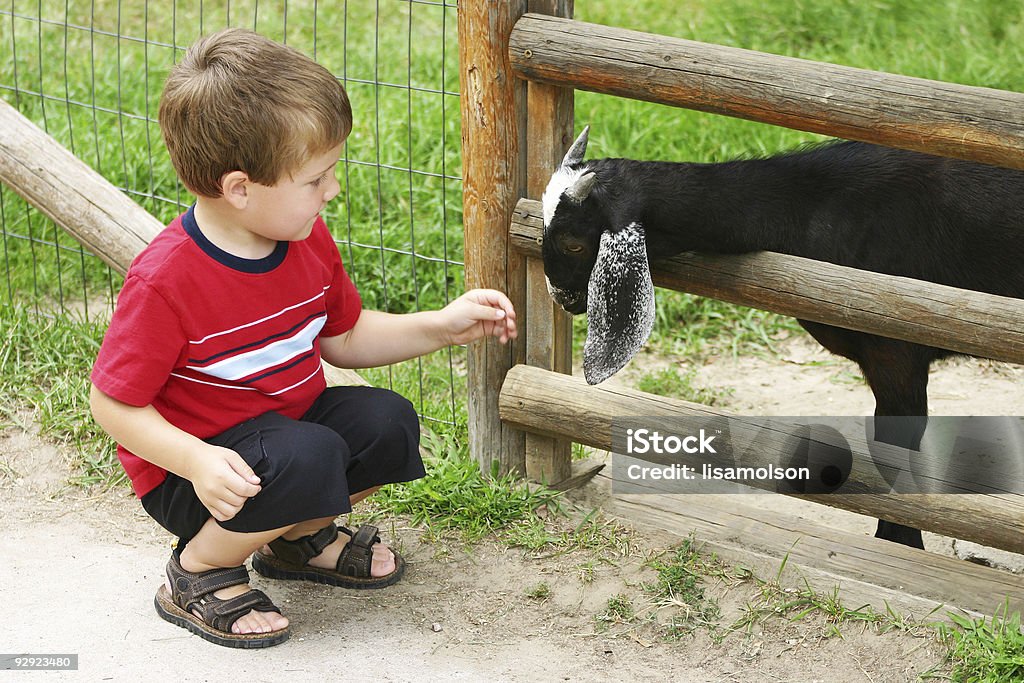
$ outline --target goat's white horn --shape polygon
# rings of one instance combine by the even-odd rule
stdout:
[[[582,162],[585,155],[588,140],[589,130],[589,125],[587,125],[564,156],[562,162],[562,166],[568,166],[572,164],[576,164]]]
[[[577,203],[582,203],[590,193],[596,181],[596,174],[593,172],[588,172],[579,177],[574,184],[565,190],[565,195]]]

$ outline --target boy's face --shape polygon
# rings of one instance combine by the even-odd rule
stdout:
[[[324,153],[313,157],[292,174],[286,175],[275,184],[270,186],[253,183],[247,188],[250,195],[249,205],[257,218],[251,231],[272,241],[299,241],[309,236],[316,218],[330,200],[337,196],[340,191],[340,185],[335,175],[335,170],[342,151],[341,144]]]

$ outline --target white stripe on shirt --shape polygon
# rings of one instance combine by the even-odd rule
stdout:
[[[277,341],[265,347],[233,356],[207,366],[186,366],[188,369],[224,380],[237,380],[277,366],[312,350],[314,341],[326,323],[326,315],[314,319],[292,336]]]

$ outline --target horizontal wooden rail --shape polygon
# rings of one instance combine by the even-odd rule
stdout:
[[[509,39],[509,56],[513,70],[529,80],[721,114],[833,136],[1024,169],[1024,94],[909,77],[696,42],[537,14],[526,14],[517,21]]]
[[[992,295],[906,278],[879,274],[798,257],[768,252],[756,252],[742,255],[686,254],[651,263],[652,277],[656,285],[817,322],[997,360],[1024,364],[1024,300]],[[509,230],[512,245],[529,256],[539,257],[542,238],[541,203],[525,199],[519,201]]]
[[[505,378],[499,397],[499,413],[502,420],[511,426],[552,437],[564,437],[598,449],[613,450],[612,425],[615,419],[635,417],[726,417],[737,423],[746,421],[756,430],[763,420],[733,415],[701,405],[615,386],[589,386],[584,379],[523,365],[511,369]],[[987,494],[806,494],[786,493],[793,496],[955,537],[1015,552],[1024,552],[1024,539],[1021,522],[1024,517],[1024,495],[1013,493]],[[765,448],[766,458],[773,451]]]
[[[0,99],[0,180],[73,236],[87,248],[123,275],[133,258],[163,227],[159,221],[7,103]]]

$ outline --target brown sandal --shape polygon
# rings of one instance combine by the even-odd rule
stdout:
[[[168,591],[166,585],[160,585],[154,601],[156,610],[161,618],[191,631],[204,639],[222,646],[237,648],[265,648],[284,642],[290,636],[288,627],[267,633],[236,634],[231,632],[231,627],[237,619],[251,611],[281,612],[262,591],[252,589],[238,596],[224,600],[211,595],[217,590],[250,582],[246,567],[219,569],[196,573],[185,571],[173,553],[166,570],[172,590]],[[193,610],[197,611],[201,616],[194,615]]]
[[[328,585],[357,589],[375,589],[389,586],[397,582],[404,574],[406,563],[398,552],[391,548],[397,569],[387,575],[376,577],[371,576],[372,546],[380,541],[377,528],[371,525],[363,525],[354,533],[343,526],[339,529],[351,538],[342,551],[334,570],[308,566],[308,561],[338,539],[339,528],[333,523],[314,534],[291,541],[279,538],[268,544],[274,555],[269,555],[258,552],[253,554],[252,565],[254,570],[265,577],[290,580],[305,580]]]

